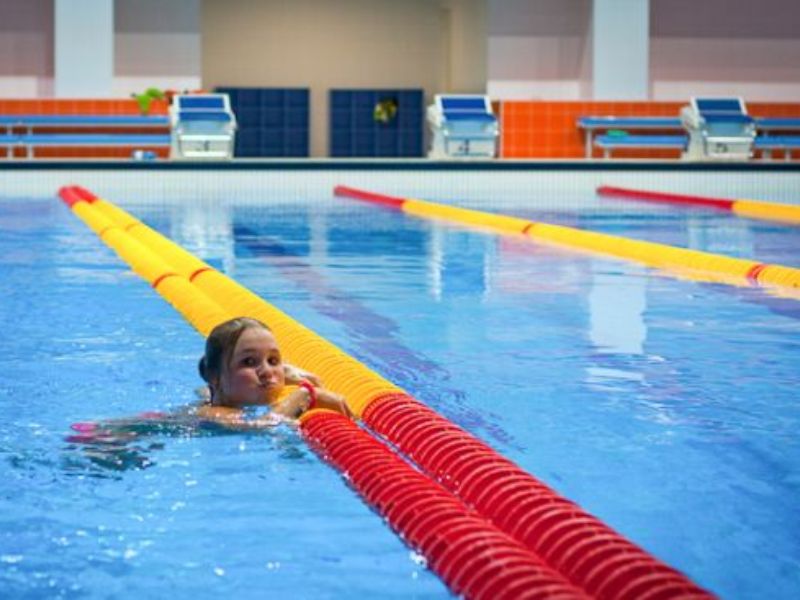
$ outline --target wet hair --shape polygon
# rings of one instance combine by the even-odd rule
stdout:
[[[198,365],[199,374],[210,386],[213,398],[214,391],[213,386],[230,363],[234,350],[239,339],[246,330],[257,328],[271,331],[269,327],[259,320],[248,317],[237,317],[217,325],[210,333],[206,340],[205,352]]]

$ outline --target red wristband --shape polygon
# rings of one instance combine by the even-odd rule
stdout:
[[[310,402],[307,410],[311,410],[316,406],[317,402],[317,398],[316,391],[313,385],[309,382],[305,380],[301,380],[298,384],[298,387],[304,388],[309,393]]]

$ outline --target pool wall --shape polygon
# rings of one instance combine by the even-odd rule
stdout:
[[[126,205],[177,199],[200,200],[235,194],[237,201],[258,203],[277,198],[283,201],[299,195],[332,198],[332,187],[341,184],[392,194],[468,205],[495,198],[500,184],[503,189],[503,197],[515,202],[529,198],[542,208],[570,206],[573,197],[576,205],[595,193],[600,184],[653,190],[800,204],[800,165],[788,163],[730,164],[683,164],[656,162],[568,162],[514,161],[489,162],[372,161],[238,161],[219,163],[51,162],[31,161],[7,162],[0,165],[0,196],[39,197],[54,195],[59,187],[74,183],[89,187]]]

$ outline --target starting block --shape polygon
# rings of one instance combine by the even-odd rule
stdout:
[[[435,95],[433,104],[427,108],[427,120],[432,132],[431,147],[428,154],[428,158],[492,158],[496,155],[498,132],[498,122],[492,111],[491,104],[488,96],[478,95]]]
[[[755,120],[748,115],[742,98],[691,98],[690,105],[681,109],[681,121],[689,136],[689,141],[682,157],[688,160],[747,160],[751,158],[756,132]]]
[[[230,101],[227,94],[190,94],[186,95],[174,95],[170,110],[171,138],[170,159],[231,159],[233,155],[236,127],[236,118],[230,107]]]

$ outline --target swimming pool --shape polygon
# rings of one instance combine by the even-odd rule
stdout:
[[[797,588],[800,546],[794,501],[799,485],[797,428],[798,304],[758,290],[688,282],[650,274],[643,267],[428,222],[331,197],[329,188],[310,193],[257,189],[244,196],[213,194],[190,203],[151,196],[129,204],[130,211],[230,275],[477,436],[662,559],[723,597],[791,597]],[[4,323],[2,396],[8,416],[1,425],[3,521],[0,536],[0,589],[15,595],[42,593],[65,596],[173,593],[183,596],[243,595],[447,597],[447,589],[289,428],[261,435],[154,435],[121,452],[96,456],[64,441],[70,422],[180,406],[193,400],[201,337],[57,201],[49,197],[0,200],[0,266]],[[798,230],[715,213],[607,203],[573,195],[543,203],[503,190],[475,202],[489,210],[797,266]]]

